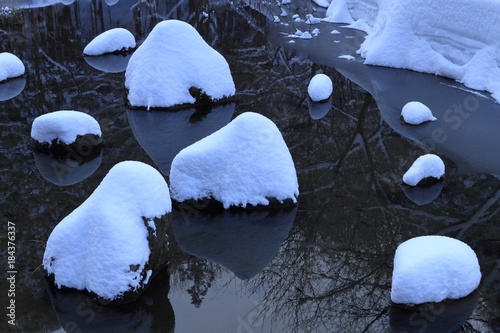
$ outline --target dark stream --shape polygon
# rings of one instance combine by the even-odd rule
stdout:
[[[279,33],[311,28],[303,24],[286,26],[271,22],[275,9],[256,1],[190,1],[80,0],[67,5],[58,2],[16,0],[17,4],[37,3],[37,8],[15,9],[11,14],[0,16],[0,50],[15,53],[26,65],[26,77],[0,84],[2,255],[1,306],[7,308],[7,222],[13,222],[16,228],[15,330],[26,332],[204,332],[208,333],[273,332],[500,332],[500,106],[485,94],[471,93],[455,81],[410,71],[364,66],[355,52],[364,34],[322,22],[319,37],[294,42]],[[124,160],[139,160],[154,166],[167,177],[172,159],[179,150],[227,124],[233,118],[246,111],[259,112],[277,123],[292,153],[299,178],[300,194],[298,207],[290,211],[205,215],[195,210],[175,210],[169,234],[170,263],[156,277],[153,285],[135,304],[119,307],[98,307],[85,293],[57,290],[47,281],[41,265],[45,244],[53,227],[88,197],[113,165]],[[125,56],[84,59],[81,51],[94,36],[113,27],[129,28],[140,44],[158,21],[174,18],[189,22],[229,62],[238,93],[235,103],[210,110],[193,108],[172,113],[127,110],[124,87]],[[478,291],[459,301],[444,303],[420,312],[407,312],[390,306],[392,261],[396,247],[409,238],[430,234],[445,235],[465,241],[477,253],[483,277]],[[55,156],[33,151],[30,136],[31,124],[38,115],[57,110],[79,110],[90,114],[100,122],[106,144],[102,151],[69,152]],[[421,191],[402,186],[401,177],[417,157],[430,151],[441,155],[446,165],[446,181]],[[402,105],[416,99],[428,105],[439,120],[419,127],[402,126],[399,117]],[[319,70],[330,76],[335,84],[330,105],[313,105],[306,100],[307,84]],[[3,311],[0,332],[12,330]],[[345,54],[355,55],[354,61],[337,58]],[[311,6],[308,0],[302,11],[302,16]],[[341,35],[329,34],[335,27]]]

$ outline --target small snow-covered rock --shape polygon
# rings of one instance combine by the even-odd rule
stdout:
[[[135,39],[131,32],[123,28],[115,28],[106,31],[102,33],[97,36],[87,45],[83,51],[84,55],[91,56],[97,56],[105,54],[121,52],[126,52],[136,47]]]
[[[311,14],[306,14],[306,18],[305,23],[311,25],[319,24],[321,21],[322,20],[315,17]]]
[[[416,186],[423,181],[426,182],[426,181],[439,180],[444,175],[445,171],[445,167],[444,163],[440,157],[436,155],[432,154],[428,154],[418,157],[417,159],[403,176],[403,182],[408,185],[412,186]]]
[[[8,52],[0,53],[0,82],[4,81],[8,79],[15,78],[24,75],[25,71],[25,66],[19,58],[13,54]]]
[[[166,219],[171,211],[171,203],[168,187],[162,175],[149,165],[134,161],[125,161],[114,166],[87,200],[61,221],[53,230],[47,242],[43,260],[43,265],[58,287],[67,287],[95,293],[102,302],[125,302],[134,300],[147,285],[152,271],[159,269],[165,264],[166,248],[166,232],[168,225]]]
[[[480,282],[481,276],[478,260],[475,253],[467,244],[455,239],[443,236],[421,236],[409,240],[403,243],[397,248],[394,260],[394,267],[392,279],[391,299],[394,303],[403,304],[418,304],[430,302],[439,302],[446,299],[457,299],[467,296],[477,288]]]
[[[316,74],[311,80],[308,86],[308,92],[309,96],[313,102],[318,102],[323,101],[328,99],[332,93],[333,89],[333,84],[331,80],[327,75],[323,74]]]
[[[33,121],[31,132],[31,137],[39,143],[56,144],[62,144],[69,145],[75,142],[79,136],[93,135],[97,137],[100,137],[102,133],[98,122],[91,116],[80,111],[65,110],[61,111],[57,111],[45,114],[38,117]]]
[[[166,20],[157,24],[143,43],[133,54],[128,64],[125,85],[128,90],[128,99],[132,107],[155,108],[166,108],[178,105],[187,104],[215,102],[233,96],[235,92],[235,87],[228,64],[222,55],[207,44],[196,30],[190,24],[177,20]],[[199,91],[199,96],[194,97],[190,91],[192,87]]]
[[[432,121],[436,120],[431,111],[427,106],[420,102],[413,101],[406,104],[402,109],[401,115],[404,121],[409,124],[414,125],[418,125],[425,122]]]
[[[245,207],[249,205],[255,206],[260,205],[267,206],[276,201],[280,204],[287,203],[296,203],[298,193],[298,183],[293,160],[280,132],[274,123],[267,118],[257,113],[248,112],[242,114],[220,130],[182,150],[173,160],[170,175],[172,198],[180,202],[210,198],[222,203],[225,209],[234,206]]]

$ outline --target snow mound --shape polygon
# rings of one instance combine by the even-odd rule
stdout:
[[[413,186],[417,186],[422,180],[426,180],[429,178],[438,180],[444,175],[445,171],[445,166],[442,160],[439,156],[432,154],[427,154],[417,158],[410,168],[403,176],[403,182],[408,185]]]
[[[452,238],[441,236],[423,236],[410,239],[403,243],[397,248],[394,260],[394,267],[392,279],[391,299],[394,303],[403,304],[419,304],[429,302],[438,302],[448,299],[457,299],[467,296],[477,288],[480,282],[481,276],[478,260],[475,253],[467,244]]]
[[[31,137],[39,143],[48,143],[50,144],[55,140],[60,143],[68,145],[73,143],[77,140],[78,136],[83,136],[88,134],[92,134],[97,136],[101,136],[101,130],[98,122],[91,116],[82,112],[67,110],[57,111],[42,115],[36,118],[33,122],[31,132]]]
[[[83,51],[84,55],[91,56],[98,56],[100,55],[118,52],[125,52],[131,49],[135,48],[136,44],[135,39],[131,32],[123,28],[115,28],[106,31],[102,33],[97,36],[87,45]]]
[[[429,121],[433,121],[437,119],[433,115],[431,110],[427,106],[420,102],[413,101],[404,105],[401,115],[402,115],[404,121],[409,124],[414,125],[418,125]]]
[[[48,273],[54,275],[56,285],[92,292],[106,300],[114,300],[123,296],[126,292],[140,290],[149,280],[147,261],[152,260],[148,237],[156,226],[153,220],[171,212],[171,204],[168,187],[162,175],[152,167],[141,162],[125,161],[114,166],[89,198],[56,226],[49,237],[44,255],[43,264]]]
[[[500,102],[500,66],[500,42],[500,2],[495,0],[442,0],[437,3],[432,0],[382,0],[378,1],[368,0],[337,0],[332,2],[327,11],[327,21],[347,23],[364,21],[363,25],[357,22],[357,27],[364,26],[368,35],[358,51],[365,60],[366,64],[408,69],[452,78],[471,88],[490,92],[496,100]]]
[[[187,23],[176,20],[166,20],[157,24],[143,43],[132,56],[127,67],[125,84],[128,91],[128,100],[133,107],[144,107],[148,109],[158,107],[168,108],[176,105],[193,104],[198,101],[190,94],[190,88],[195,88],[201,90],[202,98],[214,101],[233,96],[235,92],[235,87],[228,64],[224,57],[208,45],[194,28]]]
[[[312,101],[317,102],[327,100],[331,96],[333,89],[333,84],[331,80],[327,75],[323,74],[316,74],[311,80],[308,86],[308,94]]]
[[[8,52],[0,53],[0,82],[4,81],[11,78],[15,78],[21,76],[25,73],[25,66],[19,58],[13,54]]]
[[[269,198],[277,199],[280,203],[290,199],[295,203],[299,193],[296,173],[293,161],[289,151],[276,125],[267,118],[257,113],[248,112],[242,114],[220,130],[184,149],[175,157],[172,163],[170,175],[172,198],[180,202],[192,199],[212,198],[222,203],[226,210],[231,206],[262,205],[266,206],[270,204]]]

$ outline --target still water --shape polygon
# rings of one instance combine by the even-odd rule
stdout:
[[[25,332],[210,332],[500,332],[500,157],[499,138],[500,106],[484,94],[472,93],[454,81],[408,71],[364,66],[355,52],[364,34],[322,22],[317,38],[289,43],[288,33],[311,28],[300,23],[287,25],[272,23],[276,8],[258,1],[176,1],[84,0],[71,2],[16,0],[17,9],[0,19],[0,49],[18,54],[27,67],[27,76],[0,85],[2,243],[7,244],[7,222],[16,224],[16,329]],[[292,153],[299,178],[300,194],[298,207],[289,211],[207,215],[195,211],[176,210],[169,230],[170,264],[156,276],[154,284],[137,303],[123,307],[99,307],[84,293],[57,290],[47,282],[41,264],[45,243],[53,227],[88,197],[113,165],[124,160],[139,160],[156,167],[167,177],[172,159],[179,150],[227,124],[233,118],[246,111],[259,112],[276,122]],[[208,43],[228,59],[237,89],[237,101],[211,110],[189,109],[173,113],[135,111],[127,109],[123,74],[128,58],[121,56],[83,58],[82,50],[95,35],[114,27],[127,27],[141,43],[157,22],[174,18],[191,23]],[[449,302],[417,312],[406,312],[389,305],[393,254],[398,244],[412,237],[431,234],[446,235],[465,241],[477,252],[483,276],[479,291],[458,302]],[[100,122],[106,144],[102,151],[49,155],[32,150],[30,131],[35,116],[65,108],[87,112]],[[402,186],[401,177],[418,156],[433,151],[445,159],[447,180],[423,191]],[[439,120],[419,127],[402,126],[399,117],[402,105],[416,99],[428,105]],[[334,93],[328,105],[313,105],[306,99],[307,83],[320,70],[334,81]],[[5,268],[2,272],[2,307],[8,305]],[[305,1],[298,14],[305,15],[312,5]],[[11,329],[3,316],[1,332]],[[340,55],[354,55],[354,60],[340,59]],[[329,34],[335,28],[342,34]]]

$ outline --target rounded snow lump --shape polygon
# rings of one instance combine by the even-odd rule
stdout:
[[[403,182],[408,185],[413,186],[417,186],[423,180],[438,180],[444,175],[445,171],[445,167],[444,163],[440,157],[436,155],[432,154],[425,154],[427,155],[420,156],[412,165],[409,169],[403,176]]]
[[[89,291],[108,301],[116,300],[141,290],[149,283],[150,271],[162,266],[165,262],[157,262],[161,257],[157,249],[165,249],[165,223],[161,218],[172,210],[169,190],[164,178],[156,169],[144,163],[135,161],[125,161],[114,165],[93,193],[78,207],[61,221],[53,230],[47,242],[42,264],[49,274],[53,274],[55,284],[59,287],[66,287]]]
[[[394,303],[403,304],[418,304],[430,302],[438,302],[448,299],[458,299],[467,296],[477,288],[480,282],[481,276],[478,260],[475,253],[467,244],[455,239],[443,236],[421,236],[409,240],[403,243],[397,248],[394,260],[394,267],[392,279],[391,299]]]
[[[431,111],[427,106],[420,102],[413,101],[408,103],[402,108],[402,112],[401,114],[405,122],[412,125],[418,125],[425,122],[432,121],[436,120]]]
[[[311,80],[308,86],[308,92],[309,96],[313,102],[318,102],[323,101],[328,99],[332,93],[333,89],[333,84],[331,80],[327,75],[323,74],[316,74]]]
[[[208,102],[214,102],[235,95],[235,87],[228,64],[224,57],[206,43],[197,31],[190,24],[176,20],[166,20],[157,24],[146,39],[131,57],[127,67],[125,85],[128,90],[128,99],[131,106],[141,108],[166,108],[178,105]],[[200,95],[198,99],[191,95],[190,88],[195,88]]]
[[[13,54],[8,52],[0,53],[0,82],[4,81],[11,78],[15,78],[21,76],[25,73],[25,66],[19,58]]]
[[[183,149],[174,159],[171,166],[170,177],[172,198],[179,202],[209,198],[222,203],[226,210],[231,206],[238,206],[242,207],[262,205],[266,206],[270,204],[269,198],[275,199],[281,203],[290,200],[295,203],[299,192],[296,172],[292,158],[284,140],[279,130],[271,120],[257,113],[249,112],[240,115],[227,125],[209,136]]]
[[[136,44],[135,39],[131,32],[123,28],[115,28],[106,31],[102,33],[97,36],[87,45],[83,51],[84,55],[93,56],[97,56],[110,53],[126,51],[135,48]]]
[[[98,122],[91,116],[82,112],[69,110],[64,110],[62,111],[57,111],[45,114],[38,117],[33,121],[31,132],[31,137],[39,143],[47,143],[51,144],[54,140],[58,143],[62,143],[68,145],[73,143],[77,140],[78,136],[83,136],[88,134],[92,134],[97,136],[101,136],[101,130]]]

